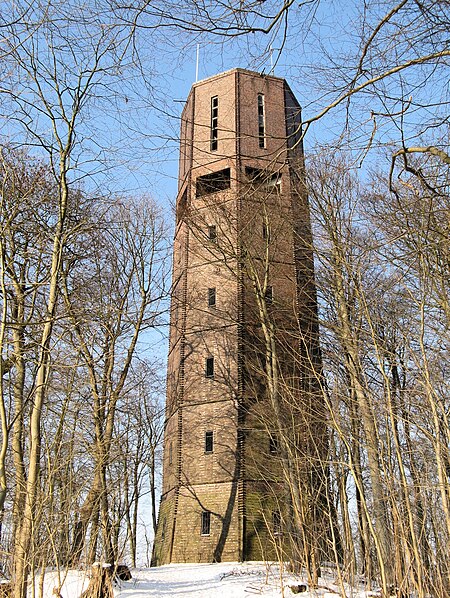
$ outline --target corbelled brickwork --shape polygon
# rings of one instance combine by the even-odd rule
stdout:
[[[173,256],[173,276],[163,468],[163,488],[153,559],[154,564],[173,562],[201,562],[246,560],[278,557],[285,544],[284,528],[290,516],[290,500],[286,492],[285,453],[278,444],[291,427],[299,445],[307,445],[314,427],[314,442],[322,437],[323,419],[319,400],[313,391],[318,359],[318,335],[308,207],[302,184],[303,157],[300,136],[300,109],[285,80],[236,69],[194,84],[182,114],[177,220]],[[306,471],[306,465],[300,465],[297,474]]]

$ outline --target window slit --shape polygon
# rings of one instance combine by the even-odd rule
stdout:
[[[266,144],[265,135],[265,111],[264,94],[258,94],[258,126],[259,148],[265,148]]]
[[[218,98],[219,97],[215,96],[211,98],[211,128],[210,143],[210,147],[211,151],[216,151],[218,148]]]

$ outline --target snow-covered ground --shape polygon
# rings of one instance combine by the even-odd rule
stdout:
[[[132,589],[126,589],[124,584],[120,592],[120,598],[172,597],[181,598],[189,597],[204,598],[237,598],[261,595],[270,598],[280,596],[280,581],[278,567],[271,571],[259,564],[228,564],[174,564],[152,569],[136,571],[135,576],[136,586]]]
[[[219,564],[174,564],[153,568],[132,570],[133,579],[115,586],[115,598],[250,598],[260,596],[267,598],[289,598],[294,595],[289,586],[306,585],[306,578],[297,578],[287,573],[281,573],[278,565],[258,563],[223,563]],[[303,591],[300,595],[305,598],[337,598],[343,596],[354,598],[365,598],[378,594],[350,588],[346,588],[345,594],[339,591],[332,573],[321,578],[318,589],[309,591]],[[62,598],[78,598],[89,582],[87,574],[77,571],[68,571],[61,579],[62,584],[60,594]],[[57,573],[46,572],[44,598],[55,598],[56,589],[60,584]]]

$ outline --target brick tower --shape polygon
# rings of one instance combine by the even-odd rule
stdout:
[[[291,522],[302,508],[298,501],[318,491],[312,480],[320,468],[325,442],[322,402],[318,393],[320,365],[309,212],[303,184],[303,154],[300,138],[300,107],[285,80],[237,68],[194,84],[182,113],[179,177],[173,259],[173,277],[161,504],[152,563],[233,561],[275,558],[292,550],[287,539],[305,532],[292,532]],[[292,480],[298,487],[293,500]]]

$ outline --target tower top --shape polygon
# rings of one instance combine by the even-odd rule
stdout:
[[[200,85],[204,84],[205,82],[209,82],[213,80],[228,76],[234,73],[243,73],[252,76],[282,81],[286,83],[285,79],[274,75],[242,68],[236,67],[216,74],[209,77],[204,78],[197,81],[192,85],[193,88]]]
[[[255,84],[260,80],[261,91],[268,86],[272,88],[277,87],[284,90],[284,92],[287,97],[286,103],[289,104],[290,108],[300,112],[301,107],[291,88],[285,79],[274,75],[256,71],[236,67],[202,79],[193,83],[185,103],[183,110],[184,113],[191,98],[197,95],[195,92],[201,93],[203,87],[210,87],[216,85],[220,88],[221,84],[221,80],[232,79],[234,78],[235,80],[247,78],[248,81],[253,80]],[[238,101],[237,95],[234,100],[236,104]]]

